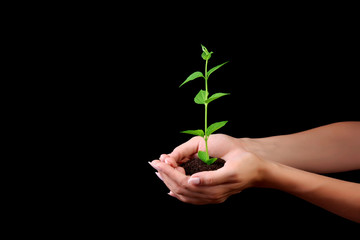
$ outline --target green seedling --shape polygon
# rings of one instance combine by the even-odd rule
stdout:
[[[208,139],[212,133],[224,126],[228,121],[224,121],[218,122],[212,124],[208,127],[207,115],[208,113],[208,104],[213,101],[219,98],[230,94],[228,93],[215,93],[209,97],[208,84],[208,80],[210,75],[215,71],[227,63],[228,61],[212,68],[208,72],[208,62],[213,52],[209,52],[203,45],[201,45],[203,53],[202,52],[201,56],[205,61],[205,70],[204,75],[201,71],[197,71],[191,74],[179,87],[183,86],[186,83],[195,79],[201,78],[205,78],[205,90],[200,90],[196,96],[195,95],[194,102],[197,104],[203,104],[205,107],[205,123],[204,130],[200,129],[196,130],[190,130],[182,131],[182,133],[190,134],[200,136],[204,138],[206,148],[206,152],[202,151],[198,151],[198,157],[204,162],[209,165],[216,161],[218,158],[210,158],[208,151]]]

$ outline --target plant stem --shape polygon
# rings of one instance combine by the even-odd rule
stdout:
[[[208,148],[207,139],[208,141],[207,130],[207,113],[208,103],[205,103],[205,133],[204,137],[206,149],[206,155],[208,161],[209,159]],[[208,59],[206,60],[205,69],[205,92],[206,90],[205,96],[205,100],[209,99],[208,98],[208,80],[207,71]]]
[[[208,97],[208,83],[207,79],[208,81],[207,71],[208,59],[206,60],[205,69],[205,86],[206,90],[205,88],[206,92],[206,100]]]
[[[205,133],[204,137],[206,149],[206,154],[207,160],[209,160],[208,147],[207,140],[208,142],[207,127],[207,104],[205,104]]]

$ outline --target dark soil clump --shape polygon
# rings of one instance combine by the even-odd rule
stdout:
[[[211,171],[216,170],[224,166],[225,162],[225,160],[218,158],[213,164],[209,165],[208,165],[198,158],[196,156],[188,161],[180,165],[182,167],[185,169],[186,175],[191,175],[198,172],[205,171]]]

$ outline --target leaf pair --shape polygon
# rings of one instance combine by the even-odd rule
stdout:
[[[212,124],[207,128],[206,132],[206,136],[209,136],[216,131],[224,126],[229,121],[220,121],[222,122],[217,122]],[[205,135],[204,131],[201,129],[197,129],[199,130],[187,130],[180,132],[183,133],[190,134],[198,136],[204,137]]]
[[[209,93],[203,90],[200,90],[196,96],[195,95],[194,101],[195,103],[200,104],[207,104],[219,98],[225,96],[230,94],[228,93],[216,93],[211,96],[212,97],[207,98],[207,97]]]
[[[207,153],[203,151],[198,151],[198,155],[199,159],[200,159],[208,165],[210,165],[216,161],[218,159],[216,158],[210,158],[209,160],[209,157]]]
[[[184,85],[184,84],[188,82],[196,79],[200,77],[201,77],[205,78],[202,72],[198,71],[197,71],[193,73],[189,76],[188,77],[179,87],[179,88]],[[210,69],[207,73],[207,77],[208,79],[211,73],[212,73],[230,61],[226,61],[228,62],[225,62]]]

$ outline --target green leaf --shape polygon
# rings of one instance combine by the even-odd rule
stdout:
[[[196,95],[194,99],[195,103],[200,104],[205,104],[205,103],[207,92],[203,90],[200,90],[197,95]]]
[[[228,121],[220,121],[222,122],[217,122],[212,124],[208,127],[206,132],[207,136],[209,136],[214,132],[223,127]]]
[[[200,77],[204,77],[202,72],[198,71],[193,73],[178,87],[180,87],[186,83]]]
[[[203,52],[205,52],[207,55],[209,53],[205,46],[204,47],[201,43],[201,45]]]
[[[181,133],[183,133],[195,135],[199,136],[204,137],[204,131],[200,129],[198,130],[189,130],[181,131]]]
[[[198,155],[199,159],[206,163],[208,161],[208,157],[206,153],[207,152],[202,151],[198,151]]]
[[[213,52],[207,53],[203,52],[202,55],[201,55],[204,60],[209,60],[210,59]]]
[[[224,65],[230,61],[226,61],[228,62],[223,63],[212,68],[207,72],[207,77],[209,77],[211,73],[212,73]]]
[[[216,161],[218,159],[216,158],[210,158],[209,160],[209,157],[206,152],[202,151],[198,151],[198,156],[200,160],[201,160],[208,165],[210,165]]]
[[[207,55],[204,51],[201,55],[201,56],[205,61],[207,56]]]
[[[215,100],[216,99],[217,99],[223,96],[229,95],[231,93],[216,93],[214,94],[205,101],[205,103],[209,103]]]
[[[206,164],[210,165],[216,161],[218,159],[216,158],[210,158],[209,160],[205,162]]]
[[[210,52],[207,56],[205,60],[209,60],[211,57],[213,52]]]
[[[214,52],[211,52],[209,53],[205,46],[201,45],[203,52],[201,55],[204,60],[208,60],[211,58],[211,54]]]

